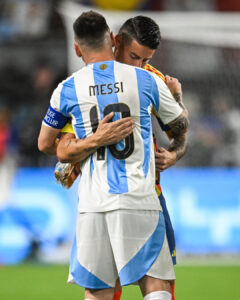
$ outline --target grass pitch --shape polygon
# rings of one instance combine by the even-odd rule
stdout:
[[[67,285],[66,282],[68,271],[68,266],[52,266],[25,264],[24,265],[5,267],[0,267],[0,299],[3,300],[78,300],[84,299],[83,293],[83,289],[75,285]],[[177,266],[176,269],[177,280],[176,285],[176,300],[240,300],[240,265],[236,266]],[[123,294],[121,300],[137,300],[142,298],[138,287],[132,286],[123,288]]]

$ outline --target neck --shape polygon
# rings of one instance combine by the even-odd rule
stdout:
[[[114,60],[114,56],[113,52],[109,50],[109,51],[104,49],[97,52],[90,52],[86,54],[82,57],[86,65],[91,64],[89,63],[94,63],[103,61]]]

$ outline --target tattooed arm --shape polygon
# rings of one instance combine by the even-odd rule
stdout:
[[[181,84],[177,78],[171,77],[167,75],[165,76],[166,82],[166,84],[171,92],[174,98],[179,105],[183,110],[184,115],[187,117],[188,117],[188,111],[183,102],[182,89]]]
[[[185,153],[187,149],[187,138],[186,134],[189,124],[188,118],[183,114],[180,116],[175,120],[168,124],[170,128],[169,133],[168,131],[169,136],[173,139],[168,148],[169,152],[175,152],[176,154],[176,159],[179,160]]]
[[[83,160],[96,151],[99,146],[99,141],[94,134],[93,135],[89,137],[84,139],[68,138],[63,138],[59,143],[57,149],[57,156],[60,162],[66,163],[69,162],[74,163]]]
[[[167,75],[165,76],[166,84],[171,92],[175,100],[183,110],[182,115],[176,120],[175,120],[169,124],[170,130],[165,132],[171,142],[167,150],[163,148],[164,147],[159,148],[157,153],[155,154],[156,170],[161,172],[173,165],[184,155],[187,149],[187,141],[186,132],[184,132],[184,127],[188,128],[187,127],[188,119],[188,112],[183,102],[182,91],[181,83],[179,82],[177,78],[171,77]],[[182,129],[177,130],[176,127],[181,127]]]
[[[171,142],[167,150],[163,148],[159,148],[159,152],[155,153],[156,170],[161,172],[173,165],[184,155],[187,149],[187,138],[186,134],[188,127],[189,123],[188,119],[183,112],[178,118],[168,124],[170,130],[166,132]]]
[[[90,155],[95,152],[100,147],[105,146],[116,143],[125,138],[132,133],[134,126],[134,120],[129,117],[120,119],[114,122],[109,122],[112,118],[114,114],[110,112],[104,119],[99,122],[99,125],[95,133],[88,137],[84,139],[69,138],[65,138],[60,141],[57,147],[57,153],[58,159],[62,162],[69,162],[73,163],[82,161],[86,159]]]

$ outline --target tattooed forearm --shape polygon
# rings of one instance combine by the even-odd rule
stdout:
[[[168,151],[173,152],[173,150],[176,154],[176,159],[178,160],[182,157],[183,157],[187,150],[187,137],[185,133],[174,137],[168,148]]]
[[[93,152],[97,151],[98,148],[96,147],[90,147],[86,149],[86,152]]]
[[[69,148],[72,144],[72,142],[76,143],[74,144],[77,145],[79,140],[77,139],[70,139],[67,141],[66,148]]]
[[[183,102],[183,98],[182,93],[175,93],[173,96],[175,100],[183,110],[186,116],[188,116],[188,111]]]
[[[178,118],[168,124],[168,125],[170,128],[170,133],[173,138],[177,136],[186,132],[188,128],[189,122],[187,117],[182,114],[178,117]]]
[[[188,118],[182,114],[176,119],[167,125],[169,125],[170,129],[168,132],[169,136],[173,139],[172,140],[167,150],[171,152],[175,151],[177,160],[179,160],[185,153],[187,149],[187,138],[186,134],[188,127],[189,123]]]
[[[64,163],[74,163],[83,161],[98,149],[98,144],[92,136],[89,137],[84,139],[78,139],[74,138],[64,139],[60,140],[59,144],[57,148],[57,155],[59,160]]]
[[[70,145],[72,141],[73,140],[69,140],[66,146],[68,148]]]
[[[78,149],[74,147],[78,147],[78,143],[81,148],[81,143],[84,141],[79,139],[75,139],[73,140],[69,140],[66,146],[66,148],[70,148],[69,147],[72,143],[73,141],[73,145],[74,149],[72,153],[70,151],[69,156],[73,158],[75,157],[79,157]],[[82,153],[82,155],[85,159],[86,154],[88,156],[90,154],[96,151],[97,149],[97,147],[88,147],[84,149],[81,149]]]

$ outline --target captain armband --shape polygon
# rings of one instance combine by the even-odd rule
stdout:
[[[53,107],[49,106],[48,110],[43,120],[44,123],[49,126],[56,129],[62,129],[66,124],[68,120],[68,118],[52,108]]]

